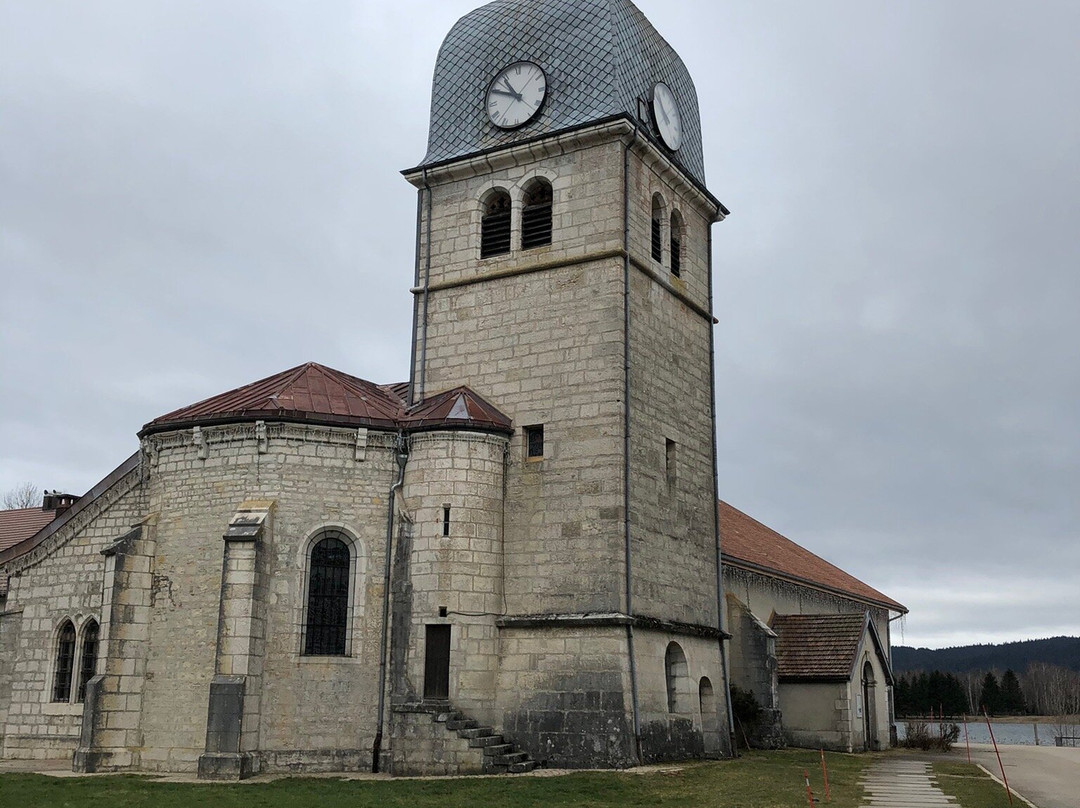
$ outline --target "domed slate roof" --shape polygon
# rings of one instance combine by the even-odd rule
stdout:
[[[682,60],[630,0],[496,0],[461,18],[446,36],[439,53],[434,74],[428,150],[423,167],[621,115],[638,120],[638,99],[651,100],[652,87],[662,81],[676,93],[683,119],[684,141],[679,151],[668,154],[704,187],[705,181],[698,102],[694,84]],[[548,94],[540,114],[532,122],[512,131],[499,130],[488,118],[484,101],[487,87],[501,69],[521,59],[537,63],[547,75]]]

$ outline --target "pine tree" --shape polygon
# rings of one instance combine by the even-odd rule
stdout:
[[[985,676],[982,685],[982,705],[986,712],[992,715],[996,714],[1001,711],[1002,705],[1002,695],[999,683],[993,672],[988,672]]]
[[[1001,707],[1003,711],[1015,714],[1023,714],[1026,710],[1023,696],[1018,678],[1010,668],[1004,674],[1001,681]]]

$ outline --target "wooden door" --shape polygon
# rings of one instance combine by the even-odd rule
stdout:
[[[449,695],[450,648],[451,625],[426,625],[424,698],[432,700],[447,700]]]

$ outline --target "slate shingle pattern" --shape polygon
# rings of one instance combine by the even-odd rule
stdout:
[[[428,150],[422,164],[426,166],[620,115],[638,120],[638,98],[650,100],[653,86],[662,81],[671,87],[679,101],[683,121],[684,143],[671,157],[704,187],[705,179],[698,101],[695,86],[682,60],[630,0],[496,0],[459,19],[443,42],[434,71]],[[535,120],[518,129],[504,132],[489,121],[484,100],[489,83],[502,68],[521,60],[533,61],[544,70],[549,87],[546,102]]]
[[[867,615],[862,613],[815,615],[776,615],[769,625],[777,635],[776,644],[777,672],[780,680],[793,679],[845,680],[850,678],[861,638],[866,627]]]

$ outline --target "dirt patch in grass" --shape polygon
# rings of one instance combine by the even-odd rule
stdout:
[[[0,805],[24,808],[77,806],[83,808],[187,808],[194,805],[222,808],[473,808],[480,803],[509,808],[668,806],[675,808],[788,808],[807,804],[803,772],[808,770],[815,796],[824,805],[824,792],[818,752],[786,751],[749,753],[737,760],[669,766],[649,773],[611,772],[585,772],[556,777],[507,777],[384,781],[351,781],[323,778],[289,778],[266,783],[224,785],[156,782],[153,778],[131,776],[68,778],[15,774],[0,776]],[[832,807],[857,808],[861,800],[858,778],[875,757],[827,753]]]

